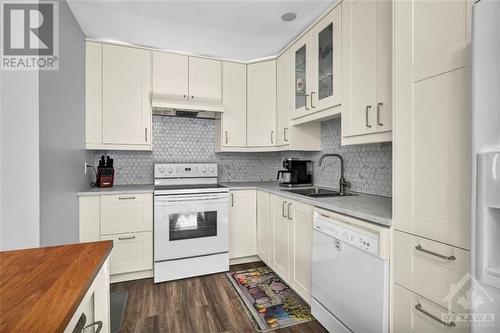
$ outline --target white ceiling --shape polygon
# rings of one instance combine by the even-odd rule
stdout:
[[[86,37],[126,43],[165,50],[172,50],[227,59],[247,61],[275,55],[323,13],[336,0],[294,0],[280,1],[270,0],[266,1],[246,0],[165,1],[95,0],[67,0]],[[281,15],[287,12],[297,12],[297,18],[291,22],[282,22]]]

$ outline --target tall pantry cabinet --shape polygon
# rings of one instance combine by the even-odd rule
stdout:
[[[394,141],[393,145],[394,171],[393,215],[395,228],[394,237],[394,255],[393,332],[411,332],[419,330],[431,332],[462,332],[467,330],[456,323],[443,319],[442,315],[449,312],[462,313],[467,311],[453,300],[450,305],[443,302],[451,285],[457,283],[469,270],[469,147],[470,137],[469,128],[470,110],[469,63],[468,50],[470,43],[471,17],[471,2],[466,0],[444,1],[407,1],[393,1],[394,45],[393,49]]]

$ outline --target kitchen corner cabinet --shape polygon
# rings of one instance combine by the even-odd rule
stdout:
[[[271,242],[272,246],[270,267],[279,275],[306,301],[310,303],[311,297],[312,238],[313,218],[313,207],[309,205],[289,200],[279,196],[271,195],[270,198],[272,229],[271,227]]]
[[[293,103],[290,116],[294,125],[340,116],[340,107],[342,95],[341,86],[341,18],[342,3],[331,11],[290,48],[292,61],[291,72],[293,76],[291,83],[291,90],[293,94]]]
[[[223,76],[223,98],[224,110],[220,120],[216,120],[216,134],[219,148],[224,151],[224,147],[246,147],[246,127],[247,107],[246,88],[247,86],[246,65],[237,63],[227,62],[223,62],[222,66]]]
[[[257,228],[256,205],[256,190],[236,190],[230,192],[229,228],[230,232],[229,241],[229,255],[230,259],[242,258],[257,255]]]
[[[276,145],[276,60],[271,60],[247,65],[247,147],[271,147]]]
[[[321,126],[320,122],[310,122],[305,124],[293,126],[290,122],[290,112],[292,109],[292,96],[290,87],[293,81],[291,69],[292,63],[292,53],[290,48],[277,58],[277,116],[276,143],[281,149],[294,150],[308,150],[317,151],[321,150]]]
[[[392,141],[392,96],[391,92],[392,60],[392,1],[386,0],[367,1],[363,0],[345,0],[342,5],[342,87],[343,91],[342,106],[342,145]]]
[[[86,149],[95,149],[140,150],[151,150],[151,124],[152,120],[150,95],[151,87],[151,51],[140,49],[86,41]]]
[[[191,103],[200,103],[217,104],[221,102],[222,98],[222,66],[221,61],[209,59],[180,55],[157,51],[152,51],[153,69],[153,80],[152,92],[153,98],[157,99],[175,101],[188,101]]]
[[[85,242],[103,240],[113,240],[114,246],[109,259],[111,282],[116,282],[151,277],[153,266],[153,197],[151,193],[141,194],[135,194],[131,193],[126,195],[116,195],[112,194],[89,196],[80,196],[79,201],[79,242]]]

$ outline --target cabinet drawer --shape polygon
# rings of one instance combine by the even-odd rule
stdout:
[[[139,233],[131,233],[101,236],[101,240],[113,240],[113,248],[110,257],[110,274],[132,273],[131,272],[153,269],[153,237],[152,232],[141,232]]]
[[[394,278],[395,282],[416,293],[444,307],[449,308],[445,297],[449,294],[451,285],[458,283],[463,278],[466,285],[469,281],[466,275],[469,270],[469,265],[470,255],[468,251],[401,232],[395,230],[394,239]],[[453,300],[451,310],[460,313],[464,312],[463,307],[457,303],[458,296]],[[465,285],[461,288],[468,290],[468,286]]]
[[[101,196],[101,214],[100,212],[101,224],[100,229],[101,235],[123,233],[147,231],[152,231],[153,215],[153,211],[152,194],[126,194],[122,195],[105,195]]]
[[[415,333],[465,333],[470,331],[468,327],[464,327],[465,322],[461,322],[461,317],[452,314],[444,308],[426,300],[425,298],[421,297],[394,283],[394,296],[393,333],[406,333],[410,332]],[[446,325],[437,320],[445,319]],[[452,326],[451,322],[454,322],[454,326]]]

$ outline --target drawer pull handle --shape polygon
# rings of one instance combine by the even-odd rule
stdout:
[[[429,254],[435,256],[439,257],[439,258],[451,261],[455,260],[457,258],[453,255],[449,256],[442,255],[438,253],[434,252],[424,249],[421,245],[417,245],[416,247],[415,245],[415,250]]]
[[[132,197],[120,197],[117,199],[122,200],[133,200],[137,197],[133,196],[130,196]]]
[[[415,309],[420,312],[434,320],[447,327],[451,328],[456,326],[455,322],[446,322],[437,317],[423,309],[421,304],[419,302],[416,306],[415,304]]]
[[[87,329],[92,327],[96,326],[95,333],[99,333],[102,329],[103,325],[103,322],[101,321],[97,321],[92,323],[91,323],[83,328],[81,332],[83,333],[87,331]]]
[[[129,240],[134,239],[137,237],[135,236],[131,236],[127,237],[120,237],[117,239],[122,240]]]

